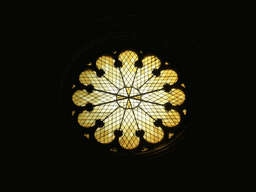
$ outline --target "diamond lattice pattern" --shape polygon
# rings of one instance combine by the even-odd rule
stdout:
[[[139,58],[137,54],[129,49],[121,53],[118,58],[122,63],[122,67],[116,68],[114,65],[115,60],[110,56],[106,55],[100,56],[96,62],[97,69],[101,69],[105,72],[103,76],[98,77],[93,69],[88,69],[82,72],[79,77],[79,80],[84,86],[93,85],[94,89],[92,93],[88,93],[85,89],[78,90],[73,94],[72,99],[76,106],[84,107],[90,102],[93,106],[93,111],[84,111],[78,115],[78,123],[85,128],[89,128],[95,125],[96,120],[100,119],[104,122],[104,126],[97,128],[94,135],[97,141],[103,144],[107,144],[113,141],[115,137],[114,130],[122,130],[123,134],[119,139],[120,146],[128,150],[136,148],[140,142],[140,138],[136,136],[136,130],[144,130],[145,133],[143,137],[148,143],[158,143],[163,139],[164,135],[162,128],[154,126],[154,121],[161,118],[164,126],[171,127],[178,125],[181,119],[180,114],[174,109],[167,111],[164,106],[168,101],[174,106],[180,106],[186,99],[184,92],[176,88],[172,88],[170,92],[165,92],[163,86],[166,84],[172,85],[178,81],[178,75],[174,70],[168,69],[160,71],[160,76],[157,77],[151,73],[154,69],[158,70],[161,65],[159,58],[153,55],[145,56],[142,60],[143,65],[142,68],[135,67],[135,63]]]

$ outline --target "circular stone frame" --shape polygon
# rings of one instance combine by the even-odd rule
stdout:
[[[73,116],[71,114],[74,109],[72,105],[70,96],[73,91],[72,88],[74,83],[78,82],[78,78],[81,72],[87,68],[91,68],[101,74],[94,63],[91,65],[86,65],[96,61],[99,56],[108,54],[112,56],[118,55],[118,53],[128,49],[137,52],[141,51],[149,55],[151,54],[156,56],[161,60],[161,64],[169,63],[171,65],[161,65],[161,67],[173,69],[178,75],[178,81],[185,84],[186,88],[181,87],[182,91],[184,90],[186,97],[184,105],[187,111],[186,116],[183,121],[179,123],[173,137],[167,142],[160,143],[157,147],[152,146],[148,146],[149,150],[135,153],[132,151],[130,152],[118,153],[107,150],[114,155],[123,155],[128,158],[132,155],[133,158],[155,157],[171,151],[179,146],[184,140],[186,133],[189,128],[194,115],[197,90],[202,87],[203,72],[207,69],[208,65],[206,60],[202,52],[196,44],[183,32],[169,24],[163,21],[158,21],[135,15],[126,15],[122,16],[114,16],[95,21],[82,27],[65,40],[61,46],[51,55],[48,61],[48,67],[45,82],[45,94],[48,103],[62,110],[64,119],[69,123],[70,127],[76,131],[78,135],[84,138],[87,144],[91,144],[96,149],[102,149],[101,152],[114,146],[114,142],[107,147],[97,142],[94,138],[92,134],[96,127],[92,128],[90,133],[90,143],[84,135],[84,131],[78,126],[74,124]],[[144,134],[137,132],[138,137]],[[121,133],[115,132],[116,137]],[[119,51],[114,55],[112,51]],[[140,62],[134,65],[140,66]],[[77,111],[82,110],[78,106]],[[161,125],[161,121],[156,124]],[[78,86],[73,89],[79,89]]]

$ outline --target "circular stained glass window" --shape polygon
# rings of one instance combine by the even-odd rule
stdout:
[[[97,60],[86,64],[86,69],[80,73],[77,77],[79,83],[72,86],[72,101],[76,108],[71,112],[75,122],[84,130],[85,137],[104,146],[108,146],[108,149],[116,153],[140,153],[160,147],[164,144],[170,142],[173,136],[182,123],[186,115],[187,111],[184,104],[187,102],[186,83],[180,80],[178,71],[174,69],[169,61],[163,61],[157,56],[151,53],[146,53],[131,49],[128,49],[101,55]]]

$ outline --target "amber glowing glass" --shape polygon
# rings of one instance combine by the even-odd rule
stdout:
[[[95,88],[91,94],[85,90],[78,90],[73,94],[72,99],[75,105],[84,107],[88,102],[94,106],[92,111],[84,111],[78,115],[78,123],[85,128],[89,128],[95,125],[96,119],[100,119],[104,122],[104,126],[97,129],[94,135],[97,141],[103,144],[110,143],[115,138],[114,131],[117,129],[122,130],[123,134],[119,139],[120,145],[126,149],[134,149],[140,142],[140,138],[134,133],[138,130],[144,130],[144,139],[150,143],[158,143],[163,139],[164,133],[161,127],[156,127],[153,122],[157,119],[161,119],[164,126],[173,127],[180,123],[180,114],[173,109],[167,111],[163,105],[168,102],[173,106],[180,106],[185,100],[185,95],[183,91],[173,87],[168,93],[162,88],[166,84],[172,85],[177,82],[178,76],[176,72],[170,69],[162,70],[158,76],[153,75],[152,71],[159,68],[161,63],[155,55],[147,56],[142,60],[143,65],[140,69],[134,65],[138,59],[138,55],[132,51],[128,50],[121,53],[118,58],[122,63],[122,67],[118,68],[114,66],[115,61],[112,57],[103,55],[96,62],[97,69],[101,69],[105,72],[102,77],[98,77],[95,71],[88,69],[82,72],[79,77],[79,81],[86,86],[91,84]],[[169,138],[174,134],[169,133]],[[184,116],[187,110],[184,109]],[[85,137],[89,138],[88,133]],[[186,87],[183,83],[181,86]]]

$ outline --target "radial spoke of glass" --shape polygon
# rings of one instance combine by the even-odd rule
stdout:
[[[112,103],[117,101],[115,100],[113,101],[106,102],[104,103],[100,103],[96,105],[92,105],[94,106],[98,106],[107,104]],[[127,99],[125,98],[121,98],[123,99],[118,99],[120,100]]]
[[[146,82],[147,83],[150,78],[152,78],[153,75],[152,72],[154,69],[158,69],[160,67],[161,63],[158,57],[152,55],[150,56],[146,56],[142,61],[143,65],[142,68],[139,68],[137,74],[136,72],[135,81],[134,87],[137,88],[139,88],[143,86]]]
[[[104,121],[110,116],[118,109],[121,107],[117,107],[116,109],[112,111],[109,115],[105,117],[102,121]]]
[[[117,92],[118,90],[118,88],[117,88],[111,84],[109,82],[106,78],[100,77],[97,76],[96,72],[91,69],[87,69],[81,73],[79,77],[79,79],[80,83],[86,86],[92,84],[94,88],[100,90],[108,92]]]
[[[98,105],[103,103],[114,102],[116,99],[116,95],[104,92],[103,93],[95,91],[96,92],[89,93],[85,90],[78,90],[73,94],[72,99],[75,105],[84,107],[87,103],[93,103],[94,105]]]
[[[118,95],[120,94],[108,92],[96,89],[93,89],[96,91],[105,93],[117,96],[124,96],[122,95]]]
[[[114,67],[114,63],[115,61],[111,56],[103,55],[97,59],[96,64],[97,68],[100,69],[104,70],[105,73],[104,76],[111,84],[120,89],[121,88],[124,86],[123,82],[121,80],[122,77],[121,76],[118,69]]]
[[[120,67],[119,69],[121,76],[124,86],[125,88],[126,86],[123,75],[122,74]]]
[[[155,119],[162,119],[163,123],[163,125],[170,127],[176,126],[180,121],[180,115],[176,110],[172,109],[170,111],[166,111],[164,107],[165,106],[158,105],[153,103],[149,103],[141,102],[140,106],[141,108]]]
[[[126,149],[132,149],[138,146],[138,145],[140,141],[139,137],[136,136],[136,130],[138,130],[136,122],[134,118],[134,116],[131,109],[127,109],[129,110],[125,110],[125,114],[121,124],[121,127],[123,131],[123,135],[120,137],[119,138],[119,142],[122,147]]]
[[[114,86],[118,89],[118,87],[114,84],[104,75],[103,77],[108,81]]]
[[[132,110],[134,117],[137,127],[138,131],[139,129],[139,127],[138,122],[135,115],[133,108]]]
[[[131,87],[133,87],[136,76],[138,69],[137,67],[136,70],[132,83]]]
[[[138,55],[134,52],[129,50],[121,53],[118,58],[122,63],[123,64],[121,68],[119,68],[126,86],[129,87],[131,87],[133,80],[135,76],[136,66],[135,68],[135,63],[138,59]]]
[[[155,120],[155,118],[154,118],[147,112],[143,109],[144,108],[139,107],[141,110],[145,112],[145,114],[147,114],[151,119]]]
[[[101,119],[101,120],[106,118],[112,111],[119,107],[117,103],[116,105],[115,101],[114,103],[107,104],[94,107],[93,111],[89,111],[91,112],[85,110],[81,113],[78,116],[78,123],[82,126],[88,128],[94,126],[97,119]]]
[[[125,115],[126,110],[124,110],[123,117],[122,117],[120,125],[119,130],[121,130],[122,123]]]
[[[104,126],[96,129],[95,134],[94,134],[97,141],[103,144],[105,144],[109,143],[113,141],[115,137],[114,135],[114,131],[120,126],[121,120],[119,117],[124,113],[124,109],[118,107],[102,121],[104,121]]]
[[[177,106],[182,104],[185,100],[185,94],[180,89],[173,88],[170,92],[166,92],[162,90],[158,92],[153,92],[145,93],[147,94],[143,97],[144,101],[148,101],[161,104],[165,104],[166,102],[170,102],[173,106]]]
[[[153,76],[153,75],[149,77],[138,89],[139,89],[145,85],[149,80],[150,82],[150,80]]]
[[[145,133],[143,137],[144,137],[145,141],[146,140],[150,143],[156,143],[162,140],[163,136],[164,136],[164,132],[163,131],[160,127],[156,127],[154,124],[154,119],[153,119],[146,113],[140,108],[137,108],[133,110],[136,115],[138,123],[142,129]]]
[[[153,90],[159,89],[159,87],[163,87],[166,84],[172,85],[177,82],[178,78],[177,73],[174,71],[170,69],[165,69],[167,70],[163,70],[160,72],[160,76],[156,77],[157,76],[152,76],[148,81],[147,83],[143,84],[143,86],[141,86],[140,91],[142,93],[146,93]]]
[[[136,100],[140,100],[142,102],[150,103],[162,106],[164,106],[164,104],[162,104],[158,103],[145,100],[142,99],[132,98]]]
[[[161,89],[150,91],[145,93],[141,93],[138,95],[131,96],[134,97],[141,96],[147,94],[155,92],[162,91],[163,89],[162,87]]]

